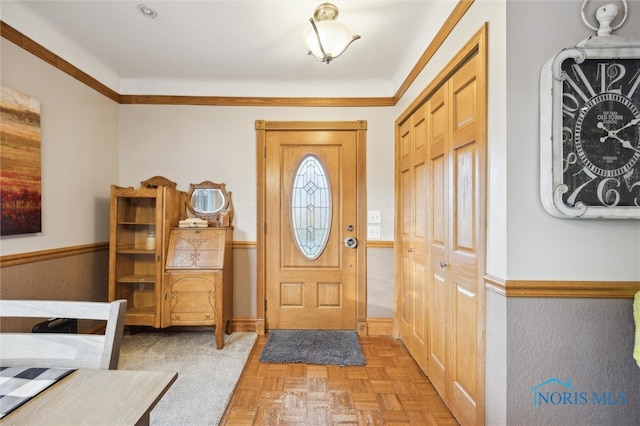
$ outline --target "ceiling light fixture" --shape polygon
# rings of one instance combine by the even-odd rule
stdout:
[[[319,62],[323,62],[328,64],[334,59],[342,55],[347,48],[356,40],[360,38],[360,35],[351,35],[351,32],[346,25],[337,21],[339,12],[337,7],[330,3],[324,3],[315,8],[313,18],[308,19],[313,27],[306,31],[305,37],[309,50],[308,54],[314,56]]]
[[[144,4],[139,4],[137,7],[140,12],[141,13],[145,16],[149,18],[153,19],[157,17],[157,12],[152,8],[151,7]]]

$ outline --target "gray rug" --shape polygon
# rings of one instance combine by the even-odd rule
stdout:
[[[365,365],[365,359],[357,335],[355,331],[332,330],[269,330],[268,338],[260,357],[260,362],[281,363],[301,363],[345,366],[350,365]]]
[[[256,333],[245,333],[237,332],[225,336],[225,344],[223,350],[216,349],[213,331],[163,331],[143,332],[138,334],[124,336],[120,356],[119,369],[137,370],[157,370],[178,371],[178,378],[151,412],[150,419],[151,425],[217,425],[222,417],[257,337]]]

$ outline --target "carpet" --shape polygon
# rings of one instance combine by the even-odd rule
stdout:
[[[350,365],[365,365],[365,359],[357,335],[355,331],[332,330],[270,330],[264,347],[260,357],[260,362],[281,363],[301,363],[345,366]]]
[[[179,331],[155,330],[132,335],[124,335],[118,369],[137,370],[165,370],[178,372],[178,378],[151,412],[150,419],[151,426],[168,425],[218,425],[246,363],[257,337],[256,333],[245,333],[237,332],[225,336],[225,344],[223,350],[216,349],[213,331]]]

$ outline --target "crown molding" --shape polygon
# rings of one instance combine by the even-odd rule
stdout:
[[[4,22],[0,20],[0,35],[25,50],[116,102],[120,104],[173,105],[222,106],[289,107],[382,107],[395,106],[448,36],[471,6],[475,0],[460,0],[443,25],[404,81],[394,96],[390,97],[313,98],[305,97],[298,98],[268,97],[237,97],[203,96],[127,95],[122,95],[111,89],[97,80]]]
[[[4,22],[0,20],[0,35],[4,38],[22,48],[28,52],[95,90],[108,98],[120,103],[120,95],[116,92],[89,75],[28,37]]]

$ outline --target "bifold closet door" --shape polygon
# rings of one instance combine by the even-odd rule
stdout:
[[[426,233],[427,229],[426,188],[427,177],[426,156],[427,131],[426,108],[421,107],[401,126],[399,140],[400,200],[402,208],[402,219],[400,225],[401,245],[400,254],[402,295],[399,302],[400,318],[400,335],[407,348],[420,367],[427,373],[427,312],[428,306]]]
[[[479,252],[483,244],[483,206],[481,182],[482,155],[477,140],[478,123],[477,118],[476,80],[478,61],[472,57],[429,100],[429,179],[430,187],[428,203],[430,209],[429,236],[430,265],[429,287],[430,301],[428,356],[428,367],[430,379],[453,413],[464,424],[476,424],[478,398],[480,394],[478,362],[479,356],[479,332],[481,328],[478,272]]]

